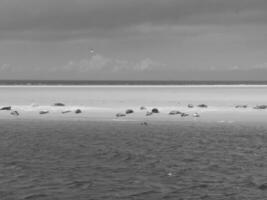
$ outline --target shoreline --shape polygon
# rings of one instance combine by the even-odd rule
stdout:
[[[128,88],[126,87],[135,88],[147,88],[145,87],[152,88],[199,88],[209,88],[207,87],[216,88],[221,88],[219,87],[226,88],[245,88],[247,87],[252,88],[256,88],[258,87],[263,88],[267,87],[267,84],[257,84],[259,85],[251,84],[228,84],[220,85],[222,84],[215,85],[217,84],[212,85],[206,84],[195,84],[175,85],[128,85],[101,85],[103,84],[97,85],[56,85],[58,84],[52,85],[41,85],[43,84],[37,85],[23,85],[17,84],[19,85],[0,85],[0,88],[16,88],[23,87],[21,88],[28,87],[46,87],[51,88],[55,87],[74,88],[78,87],[85,88]]]
[[[147,116],[147,111],[150,111],[152,107],[150,107],[146,110],[137,110],[133,109],[135,113],[129,114],[125,114],[125,108],[109,108],[107,109],[103,108],[101,109],[93,108],[86,109],[82,107],[77,106],[71,107],[51,107],[44,107],[30,108],[33,110],[25,110],[15,107],[8,111],[6,110],[0,110],[0,119],[2,120],[6,119],[7,120],[40,120],[38,121],[47,120],[52,120],[59,121],[63,120],[70,121],[119,121],[154,122],[212,122],[225,123],[248,122],[254,122],[267,123],[267,110],[243,109],[232,108],[227,110],[222,109],[220,110],[214,110],[207,108],[197,108],[193,109],[185,108],[181,108],[175,109],[189,115],[184,117],[179,114],[169,115],[172,110],[168,109],[163,110],[159,109],[160,113],[154,113],[150,116]],[[12,111],[17,111],[20,115],[11,115]],[[76,109],[81,109],[81,113],[75,113]],[[119,113],[126,115],[124,116],[115,116]],[[197,118],[193,115],[198,112],[199,116]],[[49,111],[44,114],[40,114],[41,111]],[[63,113],[64,111],[68,111],[67,113]]]
[[[41,119],[52,118],[56,120],[67,118],[77,120],[81,119],[90,120],[138,120],[181,121],[230,121],[267,121],[267,85],[167,85],[86,85],[66,85],[62,86],[58,85],[11,85],[0,86],[1,97],[0,108],[0,119],[6,118],[10,119],[17,118],[34,118]],[[153,108],[159,109],[159,113],[152,113]]]
[[[149,129],[153,130],[157,127],[163,127],[167,128],[174,127],[194,127],[196,128],[201,127],[205,128],[212,127],[234,127],[238,128],[247,127],[252,127],[267,130],[267,126],[266,121],[261,121],[253,120],[255,121],[243,120],[236,121],[228,120],[184,120],[175,120],[153,119],[147,120],[137,119],[133,120],[127,119],[128,120],[122,119],[113,119],[113,120],[105,118],[89,118],[85,117],[75,118],[31,118],[0,118],[0,125],[2,126],[8,124],[11,126],[16,126],[20,124],[23,125],[23,124],[28,126],[41,124],[45,125],[48,124],[53,125],[60,126],[64,124],[75,125],[86,124],[88,127],[93,126],[97,126],[101,127],[107,125],[111,125],[115,127],[119,127],[123,126],[131,128],[132,126],[139,127],[143,129]],[[146,122],[146,125],[143,123]],[[164,134],[164,132],[161,133]]]

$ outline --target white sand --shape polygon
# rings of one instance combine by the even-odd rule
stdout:
[[[10,111],[0,111],[0,119],[12,119],[16,118],[23,119],[36,119],[75,120],[127,120],[148,121],[152,120],[175,121],[214,121],[220,123],[233,123],[238,121],[257,122],[263,122],[267,121],[267,110],[256,110],[252,108],[257,105],[267,104],[267,86],[240,86],[143,86],[48,86],[0,86],[1,95],[0,102],[0,106],[12,106],[12,110],[17,110],[21,115],[15,116],[10,115]],[[140,110],[140,106],[144,106],[149,110],[155,107],[159,109],[161,113],[150,116],[145,116],[147,110]],[[178,110],[189,114],[189,116],[183,118],[178,115],[172,116],[168,114],[171,110]],[[132,109],[136,112],[125,117],[116,118],[115,114],[125,112],[126,109]],[[194,104],[195,106],[203,103],[209,106],[206,108],[187,108],[187,104]],[[56,102],[61,102],[67,105],[63,107],[52,106]],[[48,110],[49,114],[40,115],[39,112],[43,110]],[[248,105],[248,108],[234,108],[238,105]],[[77,109],[81,109],[83,113],[79,114],[73,113]],[[192,116],[195,112],[199,113],[201,117],[197,118]],[[72,112],[62,114],[62,111],[68,110]]]

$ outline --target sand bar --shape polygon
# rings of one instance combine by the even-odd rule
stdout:
[[[1,99],[0,100],[0,107],[11,106],[13,111],[15,110],[19,112],[19,116],[12,116],[9,111],[0,111],[0,119],[8,119],[13,120],[14,118],[25,119],[38,119],[43,120],[47,119],[62,120],[87,120],[130,121],[209,121],[221,123],[233,123],[237,121],[250,121],[255,122],[260,121],[264,122],[267,121],[267,109],[254,109],[255,106],[267,104],[267,86],[261,85],[190,85],[150,86],[146,85],[128,86],[123,85],[119,86],[52,86],[0,86]],[[116,113],[124,113],[128,109],[132,109],[134,113],[128,114],[124,117],[116,117]],[[168,115],[172,111],[179,111],[189,115],[182,118],[180,115]],[[154,108],[159,109],[160,113],[146,116],[147,111],[151,111]],[[40,111],[49,111],[49,113],[40,116]],[[55,103],[61,103],[65,106],[54,106]],[[82,113],[75,113],[76,109],[81,109]],[[207,108],[197,106],[202,104],[207,105]],[[194,117],[195,113],[199,114],[199,117]],[[187,107],[190,103],[193,107]],[[144,106],[146,109],[139,109]]]

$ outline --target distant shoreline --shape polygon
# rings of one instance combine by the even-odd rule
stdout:
[[[267,84],[263,85],[247,85],[243,84],[237,85],[192,85],[59,85],[61,84],[55,85],[46,85],[42,84],[36,85],[10,85],[1,85],[0,83],[0,88],[27,88],[25,87],[34,88],[51,88],[55,87],[62,88],[142,88],[140,87],[145,88],[217,88],[215,87],[222,88],[262,88],[267,87]]]
[[[0,80],[0,86],[267,86],[267,81],[172,81],[174,80],[168,81],[142,81],[144,80],[138,81],[109,81],[111,80],[103,81],[89,81],[83,80],[79,81],[67,80]]]

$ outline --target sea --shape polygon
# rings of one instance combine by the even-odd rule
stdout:
[[[48,116],[45,121],[38,118],[22,119],[24,117],[0,118],[0,200],[7,200],[162,200],[263,200],[267,199],[267,126],[265,122],[214,123],[213,121],[163,121],[150,121],[146,126],[139,121],[89,120],[78,118],[74,120],[52,118]],[[43,106],[52,104],[60,101],[72,106],[117,108],[116,109],[151,105],[161,107],[168,107],[182,106],[188,103],[204,103],[218,107],[233,106],[239,103],[251,106],[267,102],[267,82],[261,82],[151,82],[138,82],[126,81],[122,82],[98,81],[11,81],[1,81],[0,92],[0,106],[14,105],[26,112],[26,108],[30,108],[33,103]]]

